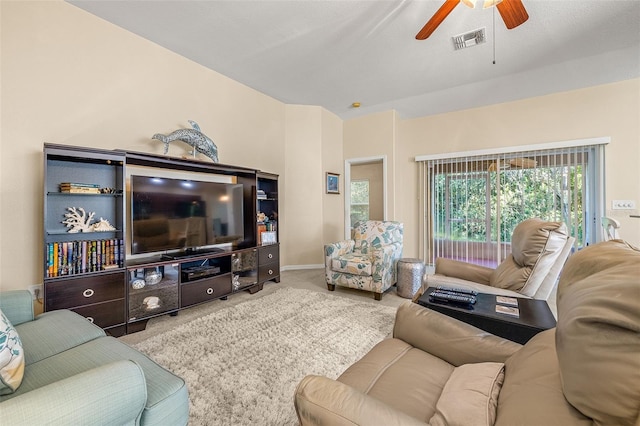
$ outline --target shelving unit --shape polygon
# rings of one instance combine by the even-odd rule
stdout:
[[[259,291],[267,280],[279,281],[278,194],[278,176],[252,169],[193,160],[124,151],[110,151],[50,144],[44,144],[44,220],[43,268],[45,311],[64,308],[74,310],[115,336],[142,330],[150,318],[167,314],[175,315],[182,309],[217,299],[225,299],[233,293],[246,290],[252,293]],[[207,173],[230,176],[242,186],[244,237],[230,248],[168,256],[158,253],[144,257],[127,255],[127,217],[125,213],[131,202],[126,191],[125,170],[128,165],[150,167],[182,173],[187,178],[194,173]],[[64,183],[76,183],[87,187],[103,189],[105,193],[62,193],[59,186]],[[113,229],[101,232],[69,232],[106,219]],[[76,208],[78,222],[68,226],[63,222],[71,208]],[[264,211],[269,221],[258,224],[257,211]],[[264,241],[260,232],[272,232],[271,244]],[[268,223],[268,231],[260,227]]]
[[[124,245],[125,225],[124,216],[124,155],[108,151],[46,144],[44,150],[44,214],[43,275],[45,310],[68,308],[78,312],[114,335],[120,335],[125,333]],[[110,193],[75,193],[61,192],[60,184],[72,182],[94,186]],[[97,232],[76,232],[78,227],[98,223],[102,218],[116,229]],[[79,223],[67,226],[64,222],[73,207],[77,210]]]
[[[279,252],[279,230],[278,225],[279,217],[278,213],[279,209],[278,204],[278,175],[262,172],[258,172],[256,177],[257,181],[256,185],[257,189],[256,201],[258,217],[261,217],[260,213],[264,214],[267,220],[257,223],[257,239],[259,255],[258,258],[259,267],[258,274],[258,282],[263,283],[270,280],[280,283]]]

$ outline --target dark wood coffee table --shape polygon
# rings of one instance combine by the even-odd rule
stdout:
[[[556,321],[546,301],[526,298],[517,298],[519,313],[519,318],[509,315],[496,312],[496,295],[492,294],[479,293],[476,297],[477,301],[474,305],[467,307],[451,303],[435,301],[430,300],[429,294],[436,289],[429,287],[417,301],[418,304],[457,319],[498,336],[523,344],[529,340],[538,333],[556,326]]]

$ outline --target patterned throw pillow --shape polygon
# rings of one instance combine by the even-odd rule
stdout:
[[[12,393],[18,388],[21,383],[23,378],[25,361],[22,345],[20,339],[16,330],[0,309],[0,394],[4,395]]]

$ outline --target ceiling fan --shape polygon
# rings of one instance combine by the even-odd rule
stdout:
[[[494,172],[499,170],[518,169],[526,169],[535,168],[538,164],[538,160],[522,157],[515,157],[517,158],[505,159],[501,159],[495,162],[491,162],[488,166],[487,170],[490,172]]]
[[[482,8],[496,6],[507,28],[512,29],[524,23],[529,17],[527,12],[521,0],[485,0]],[[459,3],[463,3],[471,8],[475,7],[476,0],[445,0],[445,2],[435,13],[432,17],[419,32],[415,38],[419,40],[423,40],[429,37]]]

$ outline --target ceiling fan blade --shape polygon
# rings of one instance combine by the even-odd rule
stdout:
[[[496,6],[507,28],[512,29],[520,25],[528,20],[529,16],[521,0],[504,0]]]
[[[418,33],[415,38],[418,40],[423,40],[429,37],[451,12],[460,2],[460,0],[445,0],[445,2],[435,13],[432,17]]]

